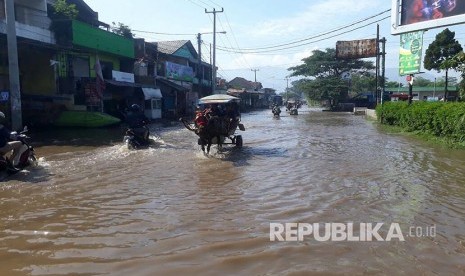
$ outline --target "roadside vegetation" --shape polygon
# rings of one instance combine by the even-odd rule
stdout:
[[[322,50],[314,50],[310,56],[302,59],[302,64],[288,68],[290,72],[289,77],[300,77],[300,79],[292,81],[292,86],[289,90],[305,95],[308,101],[321,102],[328,102],[333,109],[339,103],[344,103],[361,95],[373,93],[376,89],[376,76],[373,62],[360,59],[342,60],[336,58],[336,49],[332,48]],[[458,97],[465,100],[465,55],[463,48],[455,38],[455,32],[446,29],[437,35],[435,39],[426,49],[423,62],[425,69],[445,73],[445,76],[436,78],[432,81],[419,75],[415,76],[414,87],[445,87],[446,92],[448,86],[458,86]],[[381,78],[379,85],[392,88],[402,87],[403,83]],[[450,77],[448,73],[451,69],[461,74],[461,78]],[[447,98],[450,95],[443,95]]]
[[[427,140],[433,141],[455,148],[465,148],[465,102],[415,102],[410,105],[406,102],[387,102],[382,105],[378,105],[376,110],[378,121],[382,124],[390,126],[394,126],[393,130],[397,132],[402,132],[413,133]]]

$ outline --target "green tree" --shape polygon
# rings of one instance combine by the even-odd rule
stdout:
[[[465,97],[465,53],[462,51],[456,55],[452,58],[443,62],[441,66],[442,70],[444,68],[455,68],[457,71],[461,72],[461,76],[462,80],[458,83],[459,88],[460,98],[463,100]]]
[[[311,56],[303,59],[303,64],[293,67],[287,69],[292,72],[290,76],[302,76],[307,78],[303,81],[297,84],[298,89],[305,92],[309,100],[319,101],[324,100],[329,100],[333,106],[348,97],[348,92],[349,88],[348,81],[342,78],[343,74],[363,73],[368,71],[374,69],[373,63],[357,59],[351,60],[338,60],[336,57],[336,50],[333,48],[328,48],[324,51],[320,50],[314,50]]]
[[[75,4],[68,4],[66,0],[57,0],[53,6],[53,13],[57,19],[75,19],[78,15],[78,11]]]
[[[434,81],[432,81],[423,77],[419,76],[415,76],[414,79],[414,86],[421,87],[433,87],[434,85]]]
[[[375,76],[372,74],[355,73],[351,75],[350,88],[351,95],[349,96],[356,96],[357,94],[369,92],[373,92],[375,87],[376,87],[376,83]]]
[[[449,60],[463,50],[463,49],[457,40],[455,40],[455,33],[446,28],[445,30],[440,33],[436,35],[436,39],[430,44],[425,53],[424,62],[424,68],[428,70],[436,69],[439,73],[441,70],[445,70],[446,74],[445,75],[446,80],[445,93],[445,99],[447,99],[448,69],[457,69],[456,64],[444,62]]]
[[[113,22],[112,23],[112,29],[111,27],[112,32],[127,38],[134,38],[134,34],[133,34],[131,29],[126,25],[120,22],[117,23]]]
[[[404,85],[404,84],[399,82],[393,81],[387,81],[386,83],[386,87],[393,88],[403,87]]]
[[[50,29],[55,35],[58,44],[64,44],[68,43],[71,39],[68,29],[66,24],[63,24],[63,21],[67,21],[76,19],[79,13],[77,9],[75,4],[68,4],[66,0],[57,0],[53,5],[49,15],[52,20],[50,25]]]

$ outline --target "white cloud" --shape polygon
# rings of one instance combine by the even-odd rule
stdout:
[[[342,13],[346,15],[355,14],[369,10],[376,12],[376,8],[380,6],[379,1],[369,0],[332,0],[328,1],[322,1],[316,4],[312,4],[303,11],[292,17],[268,20],[260,24],[255,28],[249,29],[250,35],[259,36],[277,36],[293,34],[309,31],[313,33],[317,33],[321,31],[327,31],[329,27],[334,28],[338,22],[345,24],[350,22],[354,19],[349,16],[340,17]]]
[[[302,59],[310,56],[313,50],[318,49],[318,47],[309,47],[301,50],[293,54],[276,54],[270,55],[248,54],[235,55],[235,57],[231,58],[229,62],[226,62],[226,59],[222,59],[222,64],[228,64],[228,66],[223,66],[223,70],[231,70],[242,69],[246,67],[258,68],[265,67],[279,67],[287,69],[288,68],[302,63]]]

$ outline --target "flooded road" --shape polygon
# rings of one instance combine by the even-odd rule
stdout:
[[[298,116],[284,116],[274,120],[269,110],[245,114],[242,120],[247,130],[243,132],[244,146],[241,150],[226,145],[219,154],[214,146],[212,156],[203,156],[196,143],[196,136],[176,123],[166,128],[153,127],[157,146],[148,150],[130,151],[124,148],[120,129],[100,130],[96,133],[79,132],[87,138],[68,142],[76,136],[57,133],[54,139],[37,137],[37,141],[47,141],[36,150],[41,158],[39,167],[19,174],[0,184],[0,275],[307,275],[317,274],[458,275],[465,273],[465,152],[437,147],[409,137],[387,133],[363,118],[344,113],[328,113],[304,108]],[[303,241],[270,241],[270,223],[351,223],[365,223],[399,224],[406,241],[317,241],[310,235]],[[429,229],[435,225],[435,235],[409,236],[410,227]]]

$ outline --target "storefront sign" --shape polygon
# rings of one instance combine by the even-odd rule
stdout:
[[[112,76],[113,80],[122,82],[135,83],[135,81],[134,74],[125,72],[117,71],[113,70],[112,72]]]

